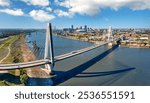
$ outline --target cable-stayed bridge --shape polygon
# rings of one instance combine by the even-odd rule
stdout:
[[[106,42],[99,44],[94,45],[86,48],[74,51],[72,51],[72,52],[57,56],[54,57],[53,43],[52,32],[51,24],[48,24],[47,30],[46,33],[45,50],[44,58],[40,60],[38,60],[27,62],[20,63],[8,64],[0,64],[0,70],[9,70],[18,69],[27,68],[34,67],[38,66],[45,65],[45,68],[48,68],[50,71],[51,73],[53,70],[53,68],[55,64],[55,62],[59,61],[75,56],[89,51],[95,49],[104,45],[111,44],[115,43],[113,42],[117,42],[120,40],[118,39],[110,40],[110,39]],[[111,33],[109,36],[111,36],[112,33],[111,32],[111,30],[109,30],[109,33]]]

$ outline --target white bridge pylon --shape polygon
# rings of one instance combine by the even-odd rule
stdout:
[[[113,39],[112,28],[113,27],[109,26],[108,33],[108,40],[106,41],[113,41]]]
[[[113,39],[112,31],[112,27],[110,26],[109,25],[108,34],[107,33],[108,38],[107,41],[111,43],[108,43],[108,46],[111,47],[113,46],[113,42],[110,41],[113,41],[114,37]]]
[[[51,23],[48,23],[46,31],[45,47],[44,61],[45,60],[46,62],[47,59],[51,61],[50,62],[49,64],[45,64],[45,68],[49,69],[50,71],[50,73],[52,73],[55,62],[54,59],[54,54],[53,41],[52,32],[52,28]]]

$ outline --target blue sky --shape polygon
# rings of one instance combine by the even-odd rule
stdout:
[[[89,27],[98,28],[108,28],[108,26],[112,26],[114,28],[150,28],[150,0],[0,0],[0,28],[44,28],[46,27],[46,23],[50,22],[55,26],[58,28],[71,27],[69,26],[74,25],[75,27],[80,26],[88,25]]]

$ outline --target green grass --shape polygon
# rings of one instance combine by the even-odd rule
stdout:
[[[3,81],[0,81],[0,86],[6,86],[4,79]]]
[[[7,47],[18,39],[18,36],[12,36],[14,37],[9,37],[8,39],[3,41],[3,46],[2,44],[0,49],[7,48]]]
[[[22,51],[21,53],[20,43],[22,39],[23,41],[23,36],[22,35],[19,35],[15,36],[6,41],[5,42],[4,46],[2,47],[7,47],[7,49],[10,44],[11,46],[10,47],[11,51],[10,55],[4,60],[4,63],[16,63],[23,62]]]
[[[4,57],[6,56],[2,54],[7,54],[4,52],[8,49],[9,45],[10,45],[15,42],[18,38],[17,36],[14,36],[9,38],[6,40],[4,40],[0,46],[0,53],[3,59],[3,55]]]
[[[24,69],[20,69],[20,82],[23,84],[27,81],[28,77],[26,73],[26,70]]]
[[[9,55],[3,62],[4,63],[17,63],[22,62],[24,61],[22,56],[21,45],[22,41],[24,41],[25,37],[24,35],[16,35],[18,36],[14,36],[7,39],[8,40],[3,41],[3,43],[4,44],[0,45],[0,52],[1,52],[6,49],[8,49],[9,45],[11,50],[11,51]],[[19,85],[24,85],[24,84],[28,78],[27,74],[26,74],[24,69],[20,69],[18,70],[12,70],[10,72],[9,70],[10,74],[18,76],[20,76],[20,78],[21,84],[15,84],[5,81],[0,81],[0,86],[8,86],[6,85],[10,86],[8,85],[12,86]]]
[[[7,54],[8,52],[8,48],[0,50],[0,60],[4,58]]]

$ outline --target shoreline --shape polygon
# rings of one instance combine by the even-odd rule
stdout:
[[[35,60],[36,58],[32,51],[31,51],[29,47],[26,43],[26,39],[25,41],[26,37],[24,37],[23,43],[21,45],[21,49],[24,62],[27,62]],[[27,56],[27,54],[28,54],[28,55]],[[29,55],[30,55],[30,56],[29,57]]]
[[[22,83],[16,84],[13,82],[12,83],[8,81],[6,80],[8,79],[4,79],[0,80],[0,85],[6,86],[8,85],[12,86],[10,85],[20,85],[24,86],[26,84],[24,84],[26,81],[25,77],[26,78],[49,78],[49,72],[46,71],[46,69],[44,69],[39,66],[36,67],[24,69],[23,68],[14,70],[0,70],[0,74],[8,75],[6,74],[11,75],[17,77],[21,78],[20,79],[20,82]],[[36,57],[32,51],[29,47],[27,43],[26,42],[26,35],[22,34],[20,34],[15,41],[9,44],[10,46],[11,44],[14,49],[13,45],[14,47],[15,45],[13,44],[17,44],[15,43],[19,44],[15,46],[19,46],[13,50],[11,50],[12,48],[10,50],[11,53],[14,52],[15,49],[16,53],[20,53],[22,55],[18,56],[22,58],[21,61],[19,58],[19,62],[27,62],[36,60]],[[8,62],[9,61],[9,63],[14,62],[9,58],[15,56],[10,54],[5,58]],[[3,62],[6,63],[7,63],[7,62]],[[19,52],[18,50],[19,48]],[[23,83],[22,81],[23,79]],[[9,77],[8,78],[9,80]]]
[[[87,41],[80,39],[75,38],[75,37],[66,36],[58,35],[54,35],[56,36],[69,39],[74,40],[76,40],[89,43],[95,44],[99,44],[100,43],[104,41]]]
[[[57,36],[64,38],[75,40],[79,40],[79,41],[91,43],[96,44],[98,44],[104,41],[85,41],[81,39],[76,39],[78,38],[68,36],[56,35]],[[130,48],[150,48],[150,46],[142,46],[128,45],[120,44],[121,47]]]
[[[45,68],[43,68],[39,66],[35,67],[24,69],[26,70],[26,74],[27,74],[29,78],[49,78],[50,76],[49,75],[49,71]],[[27,43],[26,42],[26,38],[25,36],[24,42],[22,46],[23,55],[24,61],[25,62],[33,61],[36,60],[36,56],[35,55],[29,47]],[[27,57],[27,54],[29,54],[29,52],[31,56],[28,56],[30,58],[25,58]]]
[[[120,45],[121,47],[130,48],[137,48],[141,49],[139,48],[144,49],[145,48],[146,49],[150,49],[150,46],[141,46],[129,45]]]

